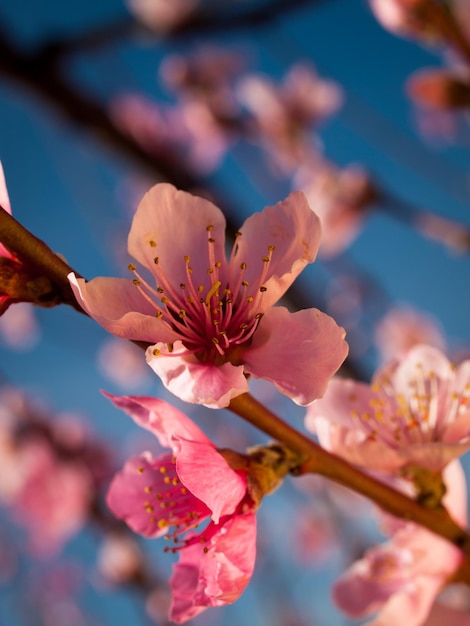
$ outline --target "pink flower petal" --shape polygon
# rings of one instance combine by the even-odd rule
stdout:
[[[187,281],[185,256],[189,256],[195,283],[204,285],[206,290],[210,289],[211,282],[206,270],[210,267],[208,252],[208,225],[214,226],[210,234],[213,240],[215,258],[225,264],[224,244],[225,240],[225,219],[221,211],[209,201],[177,189],[170,184],[162,183],[151,188],[142,199],[135,214],[128,238],[128,250],[132,257],[152,271],[155,257],[159,259],[158,264],[175,289]]]
[[[194,617],[207,608],[232,603],[240,597],[251,577],[254,567],[256,552],[256,518],[253,512],[229,518],[206,544],[196,543],[182,550],[179,562],[174,567],[170,582],[172,590],[172,604],[170,610],[170,619],[178,623],[182,623]]]
[[[133,282],[129,279],[99,277],[87,282],[71,273],[68,278],[75,296],[81,307],[96,321],[108,331],[122,338],[152,342],[158,340],[168,342],[174,341],[179,336],[161,320],[156,318],[155,314],[156,310],[139,292]]]
[[[213,447],[212,443],[193,421],[177,408],[161,399],[148,396],[122,396],[110,394],[103,391],[103,395],[109,399],[115,406],[125,412],[140,426],[153,433],[157,438],[162,446],[171,449],[175,452],[179,452],[180,448],[179,440],[183,439],[192,440]]]
[[[161,445],[172,449],[176,459],[176,472],[183,485],[197,498],[206,504],[210,510],[212,520],[217,524],[221,516],[232,514],[246,493],[246,479],[233,470],[217,451],[212,443],[197,426],[186,415],[165,401],[156,398],[141,396],[116,396],[103,392],[106,397],[112,401],[114,405],[123,410],[134,419],[137,424],[153,433],[158,439]]]
[[[237,241],[238,247],[230,269],[231,274],[237,274],[241,263],[247,263],[244,278],[251,284],[257,284],[265,265],[261,259],[267,255],[269,246],[275,246],[264,283],[268,290],[263,295],[262,310],[266,310],[278,300],[308,263],[314,262],[320,242],[321,230],[320,222],[317,216],[311,209],[303,192],[296,191],[290,194],[285,200],[266,208],[262,212],[253,214],[246,220],[240,231],[242,235]],[[232,275],[230,281],[232,285],[237,279]]]
[[[255,334],[251,345],[243,354],[245,369],[257,378],[264,378],[274,383],[279,390],[299,405],[307,405],[322,396],[330,379],[344,361],[348,352],[348,345],[344,340],[345,332],[331,317],[315,309],[304,309],[291,314],[285,307],[275,307],[264,315]]]
[[[176,341],[170,354],[165,344],[157,344],[148,348],[146,355],[147,361],[151,368],[161,379],[166,388],[183,400],[187,402],[202,404],[210,408],[222,408],[227,406],[232,398],[248,391],[248,384],[243,373],[243,366],[234,366],[230,363],[219,365],[209,362],[202,362],[192,355],[186,355],[186,351],[181,341]],[[158,356],[153,355],[156,348],[161,352]]]
[[[235,510],[246,493],[247,487],[246,479],[233,470],[213,446],[209,446],[197,441],[181,441],[179,453],[176,458],[176,468],[181,481],[189,491],[207,505],[212,513],[211,518],[217,524],[222,516],[233,514]]]

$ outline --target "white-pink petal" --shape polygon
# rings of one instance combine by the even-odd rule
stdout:
[[[222,408],[228,406],[232,398],[249,391],[248,384],[243,372],[243,366],[235,366],[230,363],[216,365],[211,362],[201,362],[195,356],[188,354],[181,342],[176,341],[170,354],[166,345],[159,343],[148,348],[146,354],[147,361],[151,368],[161,379],[166,388],[184,401],[204,405],[210,408]],[[157,357],[154,353],[155,349],[160,351]]]

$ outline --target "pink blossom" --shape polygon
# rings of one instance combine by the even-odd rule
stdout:
[[[427,37],[431,38],[434,33],[434,29],[426,19],[420,16],[420,8],[428,0],[369,0],[369,4],[371,9],[379,23],[386,29],[394,34],[403,36],[412,37],[423,38]]]
[[[321,79],[313,68],[300,63],[294,65],[286,75],[282,84],[278,86],[262,75],[249,75],[240,80],[237,91],[239,99],[252,116],[253,128],[267,148],[277,164],[284,170],[289,170],[303,162],[312,154],[312,143],[308,133],[310,128],[316,127],[340,107],[342,98],[341,90],[335,83]]]
[[[393,626],[406,623],[407,626],[419,626],[424,623],[437,596],[447,581],[458,568],[462,561],[463,556],[460,550],[452,544],[421,527],[409,523],[401,526],[388,543],[370,549],[361,560],[354,563],[340,578],[334,586],[332,591],[335,602],[342,610],[352,617],[364,617],[379,612],[375,618],[367,626]],[[465,477],[459,461],[454,461],[444,471],[444,479],[449,490],[443,502],[454,519],[462,525],[466,525],[466,490]]]
[[[470,448],[470,359],[454,367],[438,349],[424,345],[417,345],[402,357],[377,370],[370,386],[364,383],[338,378],[331,381],[323,398],[307,409],[306,427],[317,434],[322,445],[358,465],[374,469],[393,472],[404,466],[420,466],[438,472],[449,462]]]
[[[236,238],[229,261],[225,259],[224,244],[225,219],[220,210],[208,201],[177,190],[169,184],[158,184],[145,195],[136,212],[128,238],[129,253],[152,273],[157,286],[153,287],[138,273],[135,265],[129,265],[135,279],[96,278],[89,282],[69,276],[76,298],[88,314],[116,336],[152,343],[146,353],[147,361],[168,389],[184,400],[212,407],[226,407],[233,397],[248,391],[247,375],[268,380],[298,404],[309,404],[323,393],[330,378],[341,364],[347,353],[344,331],[328,316],[315,309],[301,310],[291,314],[285,307],[272,307],[307,264],[314,260],[320,240],[320,223],[301,192],[292,192],[287,199],[248,218]]]
[[[397,306],[390,309],[376,327],[375,336],[375,342],[379,349],[382,361],[386,362],[407,352],[416,345],[421,344],[431,345],[441,350],[445,350],[445,342],[442,331],[437,321],[431,316],[406,306]]]
[[[117,406],[125,411],[141,426],[154,434],[162,446],[170,448],[172,452],[153,458],[149,451],[130,459],[112,481],[107,498],[108,505],[116,516],[124,520],[134,531],[149,537],[164,537],[172,542],[170,551],[180,553],[179,563],[175,564],[171,580],[172,600],[169,617],[180,624],[212,606],[220,606],[234,601],[240,596],[252,575],[255,559],[256,520],[254,511],[255,505],[247,492],[247,479],[244,473],[233,470],[211,442],[188,417],[164,401],[148,397],[126,396],[121,397],[105,394]],[[202,530],[194,530],[206,522]]]
[[[340,169],[328,163],[320,163],[298,171],[295,181],[296,185],[304,191],[310,204],[315,207],[315,211],[320,219],[322,227],[322,238],[319,255],[326,258],[336,256],[345,250],[359,233],[362,228],[366,214],[376,199],[377,193],[369,175],[361,167],[353,165]]]
[[[149,28],[159,32],[166,32],[176,28],[193,14],[199,3],[199,0],[126,0],[129,9],[135,16],[138,19]]]
[[[30,550],[37,555],[51,554],[59,550],[63,543],[79,530],[86,521],[88,515],[92,490],[91,476],[82,465],[62,462],[45,441],[36,438],[18,445],[8,437],[4,430],[0,435],[0,446],[2,454],[0,466],[0,503],[7,507],[17,523],[27,530]]]

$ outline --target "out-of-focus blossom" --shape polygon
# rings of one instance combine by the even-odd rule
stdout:
[[[85,523],[89,514],[90,500],[93,493],[91,477],[82,465],[64,463],[56,457],[50,447],[41,442],[22,445],[15,463],[25,465],[27,469],[24,481],[12,501],[7,503],[14,518],[27,529],[30,540],[30,549],[37,554],[49,554],[58,550],[62,544],[80,529]]]
[[[179,561],[174,567],[171,579],[172,599],[169,618],[178,623],[191,619],[207,608],[232,603],[240,596],[252,575],[256,551],[256,505],[248,490],[246,470],[234,471],[211,442],[190,419],[175,408],[161,400],[147,397],[109,396],[112,402],[127,413],[141,426],[152,432],[163,446],[172,451],[155,458],[147,452],[130,459],[112,481],[107,498],[108,505],[116,516],[124,520],[134,531],[149,537],[164,537],[172,542],[170,551],[180,553]],[[206,522],[202,530],[194,530]]]
[[[32,309],[31,303],[17,303],[14,308],[8,309],[0,318],[0,337],[2,342],[7,346],[15,350],[24,351],[34,348],[39,340],[40,336],[40,330]]]
[[[173,107],[163,107],[139,94],[130,94],[117,96],[111,103],[109,108],[111,117],[117,127],[124,133],[129,136],[150,155],[169,158],[173,161],[180,160],[193,170],[206,173],[212,170],[219,164],[233,140],[230,132],[222,125],[204,101],[194,99],[184,100]]]
[[[126,0],[126,3],[131,13],[147,27],[157,32],[164,33],[171,31],[186,21],[192,15],[199,4],[199,0]]]
[[[125,391],[130,391],[141,386],[149,380],[149,370],[142,358],[142,350],[130,342],[119,339],[110,338],[99,347],[97,355],[97,359],[98,367],[104,376],[116,384]]]
[[[337,378],[331,381],[325,395],[307,410],[306,427],[317,434],[322,445],[326,448],[365,468],[394,472],[403,467],[423,467],[435,472],[441,471],[450,461],[470,448],[470,361],[465,361],[455,368],[438,349],[419,344],[402,357],[377,370],[370,386],[356,381]]]
[[[110,533],[104,537],[99,549],[97,561],[98,569],[108,582],[119,585],[131,582],[138,576],[142,568],[142,557],[141,552],[135,540],[121,533]]]
[[[159,75],[165,85],[176,94],[178,101],[171,115],[171,135],[181,147],[182,153],[192,169],[205,174],[217,167],[240,131],[240,108],[234,94],[233,82],[245,63],[240,54],[210,46],[196,48],[190,55],[185,56],[177,54],[168,55],[159,67]]]
[[[438,34],[435,27],[427,20],[426,6],[430,0],[369,0],[370,7],[376,18],[383,27],[393,33],[398,35],[417,38],[427,38],[431,39]]]
[[[298,172],[294,181],[295,186],[303,190],[312,206],[320,219],[322,227],[322,238],[319,252],[320,256],[332,257],[344,251],[358,234],[362,227],[366,214],[377,197],[377,192],[370,177],[363,168],[353,165],[340,169],[330,164],[323,163],[308,169],[301,168]]]
[[[253,117],[253,130],[268,150],[270,155],[281,168],[290,170],[311,157],[312,141],[308,134],[310,129],[317,127],[340,107],[342,96],[340,89],[335,83],[322,80],[311,67],[301,64],[296,64],[289,70],[282,85],[278,86],[262,75],[249,75],[240,80],[237,91],[239,99]]]
[[[449,110],[466,109],[470,108],[470,80],[466,81],[459,76],[455,76],[447,70],[426,69],[418,71],[409,78],[407,82],[407,92],[410,98],[417,104],[428,108],[440,110]]]
[[[168,389],[184,400],[212,407],[226,407],[232,398],[248,391],[247,374],[273,382],[279,390],[299,404],[308,404],[322,395],[330,378],[342,363],[347,353],[344,331],[328,316],[315,309],[308,309],[290,313],[286,308],[273,306],[305,266],[315,259],[320,237],[319,221],[301,192],[293,192],[287,199],[248,218],[238,234],[229,261],[225,257],[224,237],[225,219],[220,210],[208,201],[177,190],[169,184],[158,184],[145,195],[136,212],[129,235],[129,253],[150,271],[156,282],[155,288],[138,273],[135,265],[129,265],[135,279],[97,278],[87,283],[71,274],[69,278],[78,302],[95,320],[115,335],[154,344],[147,349],[147,361]]]
[[[165,116],[165,111],[154,102],[140,94],[129,93],[115,96],[109,104],[109,112],[112,120],[119,129],[131,138],[150,154],[155,155],[160,155],[167,149],[170,140],[167,123]]]
[[[470,626],[470,615],[468,610],[462,611],[438,602],[436,602],[432,607],[430,612],[426,620],[423,624],[423,626],[441,626],[445,625],[458,626]]]
[[[235,97],[233,83],[245,64],[244,58],[238,53],[212,46],[204,46],[193,50],[190,54],[185,56],[177,54],[167,55],[159,67],[159,75],[165,85],[176,94],[181,101],[195,101],[206,104],[213,115],[221,123],[230,120],[239,114],[239,106]]]
[[[0,504],[7,508],[13,519],[27,531],[31,551],[38,555],[53,554],[74,534],[84,525],[88,518],[91,503],[99,486],[109,477],[108,462],[103,449],[89,439],[81,424],[68,417],[56,416],[53,422],[46,420],[29,405],[22,394],[12,389],[3,388],[0,395]]]
[[[446,349],[446,344],[442,330],[437,320],[431,316],[406,306],[397,306],[390,309],[377,325],[375,332],[375,342],[379,350],[382,362],[386,362],[405,353],[418,344],[426,344],[442,350]]]
[[[376,618],[369,622],[369,626],[393,626],[397,624],[405,623],[409,626],[421,626],[425,621],[438,594],[461,564],[463,556],[460,550],[447,541],[421,527],[408,523],[400,527],[389,542],[369,550],[362,559],[354,563],[340,578],[333,587],[333,597],[337,605],[350,616],[355,618],[368,616],[378,611]],[[459,462],[455,461],[444,471],[444,478],[448,491],[444,499],[444,503],[449,512],[458,523],[465,526],[467,521],[465,476]]]
[[[192,170],[206,174],[212,171],[220,164],[234,139],[230,131],[225,128],[204,101],[195,100],[181,101],[169,116],[169,128],[175,128],[173,136],[181,151],[182,156]]]
[[[464,225],[433,214],[424,213],[415,220],[415,228],[429,238],[436,240],[445,245],[454,253],[461,254],[467,253],[470,249],[470,228]]]

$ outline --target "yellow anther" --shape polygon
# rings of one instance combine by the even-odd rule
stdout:
[[[246,287],[249,286],[249,282],[245,280],[242,281],[242,286]]]
[[[147,486],[144,488],[144,492],[147,493],[151,493],[153,489],[151,486]]]
[[[154,240],[150,240],[149,243],[150,246],[152,247],[156,247],[157,245],[157,244]]]
[[[163,316],[163,312],[161,311],[157,311],[156,314],[157,319],[161,319]]]
[[[153,260],[154,264],[158,264],[159,262],[159,258],[157,255]]]
[[[169,525],[168,521],[164,519],[160,519],[158,522],[158,527],[160,528],[164,528],[168,526]]]
[[[159,349],[155,348],[152,352],[152,353],[154,356],[158,356],[162,353],[161,352]]]
[[[210,232],[214,229],[214,226],[211,224],[209,224],[206,228],[207,231]]]
[[[242,262],[240,265],[240,269],[243,270],[244,270],[248,267],[247,266],[246,262]]]
[[[142,474],[144,470],[145,469],[141,466],[137,467],[137,472],[138,474]]]
[[[131,263],[128,265],[128,269],[131,271],[135,271],[136,269],[136,265]]]
[[[180,287],[182,290],[186,289],[186,284],[184,283],[180,283]]]
[[[136,279],[133,279],[133,284],[137,286],[140,286],[141,283],[140,280]]]
[[[259,289],[259,291],[263,293],[267,291],[267,287],[265,286],[260,286]]]

